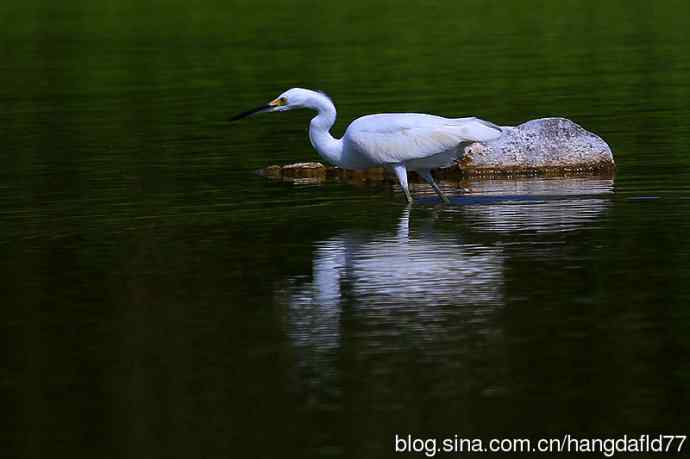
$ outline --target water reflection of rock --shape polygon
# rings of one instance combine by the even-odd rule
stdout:
[[[402,342],[413,342],[422,347],[430,346],[440,352],[451,343],[455,352],[460,352],[457,341],[465,341],[475,347],[481,341],[500,339],[502,332],[499,317],[505,304],[504,291],[506,262],[512,250],[503,237],[487,236],[509,234],[525,231],[554,232],[569,231],[593,225],[607,208],[613,185],[612,180],[586,179],[551,179],[484,181],[471,184],[473,193],[458,197],[458,205],[438,207],[426,205],[423,198],[420,205],[403,211],[398,226],[389,232],[368,232],[361,230],[347,230],[316,244],[311,277],[295,276],[277,293],[286,303],[286,331],[298,354],[301,365],[318,367],[320,375],[335,371],[335,367],[318,363],[331,362],[345,338],[359,337],[360,353],[383,353],[397,351]]]
[[[544,232],[556,232],[576,230],[596,222],[599,216],[608,208],[610,196],[613,192],[613,179],[585,178],[555,179],[535,178],[528,180],[512,180],[478,181],[471,184],[473,194],[461,198],[464,202],[462,207],[449,207],[446,212],[460,212],[466,220],[470,219],[474,231],[487,231],[504,233],[529,231]]]

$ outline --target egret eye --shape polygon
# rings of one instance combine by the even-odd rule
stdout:
[[[287,104],[287,98],[285,97],[280,97],[279,100],[279,105],[281,105],[282,106]]]

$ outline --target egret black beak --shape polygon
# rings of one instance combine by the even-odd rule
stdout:
[[[239,114],[229,119],[230,123],[231,122],[250,116],[254,114],[259,113],[270,110],[274,108],[274,106],[269,104],[267,104]]]
[[[275,110],[287,104],[287,99],[283,96],[272,101],[267,104],[245,112],[239,114],[231,118],[230,121],[231,122],[250,116],[257,113]]]

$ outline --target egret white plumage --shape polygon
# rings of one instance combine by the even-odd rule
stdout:
[[[446,118],[428,114],[406,113],[392,113],[368,115],[354,120],[347,128],[341,140],[334,138],[329,132],[336,119],[336,109],[330,98],[321,92],[298,88],[291,88],[267,104],[233,117],[232,121],[260,112],[276,112],[302,108],[313,109],[318,114],[310,121],[309,136],[312,145],[322,158],[331,164],[346,169],[363,169],[380,166],[393,170],[408,201],[413,202],[408,185],[407,170],[416,171],[434,190],[445,203],[449,202],[433,179],[431,169],[450,166],[458,157],[463,143],[490,140],[500,137],[502,130],[499,126],[475,117],[459,118]]]

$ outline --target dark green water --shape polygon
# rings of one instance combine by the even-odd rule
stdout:
[[[7,400],[2,457],[303,457],[385,457],[393,454],[393,435],[496,437],[671,433],[687,434],[690,405],[690,8],[686,2],[397,2],[289,3],[78,1],[49,2],[5,0],[0,8],[0,202],[1,294],[6,356],[0,379]],[[316,159],[307,140],[308,113],[266,115],[229,127],[226,116],[267,101],[293,85],[327,90],[339,108],[338,136],[353,117],[381,111],[418,111],[454,116],[477,115],[504,125],[550,115],[566,116],[604,137],[614,149],[618,168],[615,178],[474,182],[472,195],[456,196],[453,207],[439,207],[428,189],[417,187],[422,202],[407,211],[399,194],[385,186],[301,185],[273,182],[252,174],[257,167]]]

